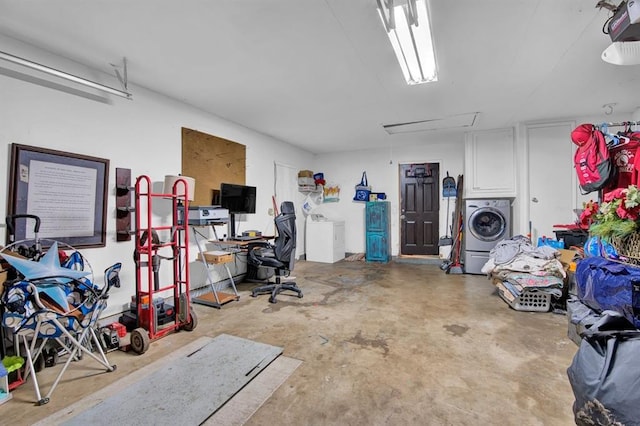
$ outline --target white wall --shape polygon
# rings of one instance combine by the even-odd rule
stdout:
[[[321,213],[328,217],[345,220],[346,244],[345,248],[347,253],[360,253],[365,252],[364,203],[352,201],[355,186],[360,180],[363,169],[367,171],[368,181],[374,192],[385,192],[391,204],[392,255],[398,255],[400,243],[400,228],[398,207],[400,202],[399,164],[408,163],[423,163],[432,162],[440,164],[440,180],[446,175],[447,170],[454,178],[463,173],[464,140],[462,135],[423,136],[416,136],[414,145],[409,143],[393,149],[379,149],[334,153],[317,155],[314,171],[323,171],[326,181],[339,184],[341,189],[339,202],[322,204],[314,212]],[[440,234],[444,236],[446,225],[446,198],[440,198]],[[452,212],[456,205],[452,199],[450,206]]]
[[[116,242],[115,229],[115,167],[131,168],[133,177],[147,174],[154,183],[163,181],[164,175],[179,173],[181,168],[181,128],[186,127],[241,143],[246,145],[246,183],[258,187],[256,215],[245,215],[246,221],[238,226],[240,230],[273,228],[273,217],[268,216],[274,185],[274,161],[286,158],[288,164],[303,169],[310,168],[313,163],[313,155],[290,145],[229,122],[138,86],[129,87],[134,96],[134,101],[109,96],[109,103],[100,102],[10,77],[0,73],[0,146],[0,164],[9,165],[10,143],[16,143],[65,151],[110,159],[106,247],[81,250],[96,273],[96,282],[102,283],[102,270],[119,260],[124,264],[121,276],[122,288],[113,290],[105,315],[120,312],[135,293],[135,271],[132,257],[134,242]],[[118,87],[109,77],[8,38],[0,38],[0,46],[16,55],[61,69]],[[7,206],[8,170],[0,178],[0,204]],[[192,245],[190,258],[195,260],[196,250]],[[227,277],[223,269],[217,272],[222,279]],[[197,277],[201,282],[191,283],[195,288],[201,284],[203,277]],[[4,228],[0,237],[4,241]]]
[[[386,192],[392,207],[392,255],[398,255],[400,242],[400,230],[398,206],[400,202],[398,164],[407,163],[438,162],[440,166],[441,179],[447,172],[455,178],[463,172],[464,158],[464,137],[460,135],[438,135],[416,136],[415,144],[402,145],[402,148],[369,150],[322,154],[316,156],[314,171],[322,171],[327,181],[341,186],[340,202],[321,204],[314,212],[321,213],[330,218],[346,220],[346,252],[351,253],[359,253],[365,251],[364,222],[364,204],[352,201],[355,184],[359,182],[362,170],[367,170],[369,183],[375,192]],[[527,178],[526,166],[528,162],[526,144],[520,132],[516,132],[517,136],[516,140],[519,174],[513,214],[515,234],[526,234],[528,219]],[[631,119],[630,114],[617,114],[610,116],[600,116],[569,118],[561,121],[573,121],[577,124],[584,123],[620,122]],[[440,198],[440,235],[446,235],[446,199]],[[577,190],[573,208],[581,208],[583,202],[593,198],[594,194],[583,196]],[[565,167],[573,169],[573,157],[565,159]],[[560,136],[570,140],[570,134]],[[455,203],[451,202],[451,212],[455,207]],[[568,212],[569,217],[573,217],[573,212]],[[550,157],[556,154],[549,152]]]

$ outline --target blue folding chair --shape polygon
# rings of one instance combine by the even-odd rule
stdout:
[[[58,270],[57,274],[39,277],[30,275],[17,278],[14,282],[5,284],[2,301],[6,309],[1,322],[13,332],[16,351],[19,356],[21,346],[25,351],[26,359],[25,378],[32,375],[38,406],[48,403],[53,392],[72,361],[85,354],[95,360],[109,372],[116,370],[116,365],[110,365],[102,348],[95,330],[99,317],[106,307],[110,288],[114,286],[119,287],[119,273],[122,263],[116,263],[105,270],[105,280],[102,287],[97,286],[87,277],[78,277],[78,273],[87,261],[75,250],[67,261]],[[67,358],[47,394],[43,398],[38,381],[34,361],[42,354],[46,344],[52,340],[56,341]],[[41,259],[50,259],[58,254],[55,242]],[[10,264],[13,260],[0,253]],[[97,350],[98,354],[94,354],[91,349]]]

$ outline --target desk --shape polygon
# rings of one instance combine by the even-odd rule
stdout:
[[[274,236],[260,236],[262,237],[251,240],[234,240],[230,239],[222,240],[208,240],[208,242],[213,244],[217,244],[221,246],[233,247],[246,250],[249,244],[254,243],[267,242],[275,238]]]
[[[246,253],[250,244],[262,243],[266,243],[270,240],[275,238],[275,236],[263,236],[259,239],[247,241],[225,240],[221,241],[217,240],[208,240],[212,244],[216,244],[222,247],[232,247],[239,252]],[[269,279],[274,273],[273,269],[262,268],[252,265],[247,262],[247,272],[244,281],[262,283]]]

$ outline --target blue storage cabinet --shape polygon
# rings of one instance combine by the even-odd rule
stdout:
[[[365,212],[366,240],[366,261],[371,262],[389,262],[391,258],[390,213],[390,203],[385,201],[377,201],[375,202],[367,202]]]

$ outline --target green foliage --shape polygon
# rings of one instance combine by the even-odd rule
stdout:
[[[640,192],[636,186],[631,185],[626,188],[619,188],[605,195],[605,201],[600,206],[589,229],[590,235],[600,237],[608,241],[613,237],[621,238],[637,232],[639,227],[640,199]]]
[[[589,229],[590,234],[593,236],[597,236],[609,241],[611,237],[622,237],[630,234],[634,232],[638,229],[638,224],[634,221],[617,219],[619,220],[613,220],[594,223]]]
[[[631,185],[627,188],[626,195],[624,202],[627,209],[631,209],[640,205],[640,192],[636,186]]]

